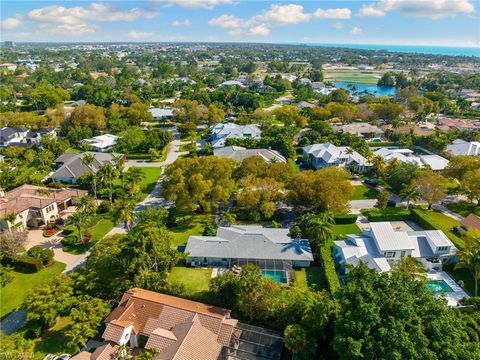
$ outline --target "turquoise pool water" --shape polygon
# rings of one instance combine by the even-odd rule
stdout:
[[[427,282],[427,286],[430,291],[436,294],[439,293],[448,293],[453,292],[452,288],[443,280],[428,280]]]
[[[344,89],[348,91],[353,95],[364,96],[370,94],[376,96],[393,96],[397,93],[395,87],[382,87],[375,84],[350,83],[347,81],[341,82],[343,81],[334,82],[335,87]]]
[[[286,272],[282,270],[261,270],[261,274],[265,277],[269,279],[277,282],[283,284],[287,284],[288,280],[287,282]]]

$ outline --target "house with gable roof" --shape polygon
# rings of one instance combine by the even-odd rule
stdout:
[[[314,144],[303,147],[303,162],[317,169],[320,168],[333,166],[353,168],[356,171],[363,171],[367,169],[371,166],[367,159],[357,152],[350,148],[344,146],[338,147],[330,143],[325,143],[321,144]]]

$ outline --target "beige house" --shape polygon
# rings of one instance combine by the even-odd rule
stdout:
[[[27,228],[38,228],[56,220],[59,216],[60,212],[64,210],[69,206],[73,205],[77,198],[87,193],[87,191],[67,188],[58,189],[36,186],[26,184],[6,192],[0,191],[0,231],[10,231],[13,229],[24,230]],[[12,214],[16,214],[15,220],[7,219]]]

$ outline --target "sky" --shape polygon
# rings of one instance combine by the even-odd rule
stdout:
[[[161,41],[170,42],[243,42],[361,44],[409,45],[431,45],[435,46],[480,47],[480,0],[409,0],[299,1],[195,0],[105,1],[101,2],[81,1],[43,1],[1,0],[0,5],[0,41],[10,40],[18,42],[111,42],[115,41],[128,42],[134,41],[143,42]]]

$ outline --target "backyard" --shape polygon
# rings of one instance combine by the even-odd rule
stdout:
[[[327,288],[325,283],[324,274],[320,266],[311,266],[310,268],[294,269],[295,281],[295,286],[296,286],[302,289],[306,289],[309,288],[313,290],[319,291]]]
[[[201,293],[208,290],[209,286],[209,282],[211,278],[212,269],[200,268],[190,268],[183,266],[177,266],[172,269],[169,275],[169,283],[182,283],[185,287],[185,295],[190,298],[197,298],[201,297]]]
[[[172,246],[185,246],[187,242],[190,235],[202,235],[206,223],[213,221],[214,219],[213,215],[206,215],[195,214],[191,215],[186,215],[182,217],[179,216],[177,219],[177,224],[168,230],[173,233]]]
[[[63,271],[65,268],[65,263],[56,262],[51,266],[43,269],[35,273],[29,273],[26,269],[18,267],[13,271],[14,279],[0,290],[0,317],[3,318],[3,317],[19,307],[24,301],[30,290],[44,283]]]

